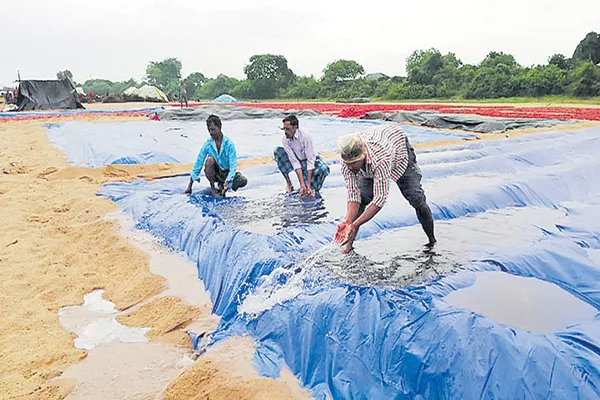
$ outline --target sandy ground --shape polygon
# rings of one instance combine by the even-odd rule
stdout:
[[[0,122],[0,219],[3,223],[0,239],[0,312],[3,316],[0,332],[0,398],[21,398],[60,399],[71,393],[73,398],[154,398],[162,392],[165,398],[241,398],[246,399],[279,398],[307,398],[309,394],[287,370],[276,380],[259,377],[251,366],[252,342],[247,338],[233,339],[213,347],[197,361],[188,366],[181,362],[182,356],[190,352],[191,345],[185,331],[187,326],[214,328],[215,321],[208,311],[208,300],[189,298],[170,292],[169,282],[153,264],[148,252],[142,250],[123,234],[120,221],[105,217],[118,211],[114,203],[96,196],[100,184],[107,182],[159,177],[189,172],[191,165],[164,164],[91,168],[68,167],[64,154],[48,144],[42,120],[17,122]],[[75,336],[60,325],[57,312],[61,307],[82,304],[84,294],[103,288],[105,298],[115,303],[120,314],[118,319],[122,324],[150,328],[149,342],[132,345],[113,343],[101,352],[95,349],[88,352],[73,347]],[[498,139],[531,133],[531,131],[515,131],[505,135],[483,135],[477,140]],[[273,161],[268,158],[240,161],[240,167]],[[86,121],[115,121],[110,117],[86,117]],[[462,139],[415,147],[461,143]],[[569,126],[568,130],[597,125],[585,123]],[[330,153],[325,158],[334,158],[336,154]],[[182,278],[182,285],[191,280]]]
[[[158,176],[181,170],[172,166],[159,165],[128,170],[112,167],[93,170],[69,167],[63,154],[48,143],[45,129],[40,121],[0,123],[0,219],[3,223],[0,243],[0,308],[3,318],[0,328],[0,398],[25,398],[58,399],[77,389],[72,380],[56,380],[68,367],[85,359],[88,352],[73,347],[75,336],[60,325],[57,312],[61,307],[81,304],[84,295],[99,287],[105,290],[105,298],[113,302],[122,313],[121,323],[152,328],[148,335],[151,342],[183,347],[189,352],[191,345],[183,331],[187,325],[205,312],[174,297],[158,297],[166,288],[165,279],[150,272],[148,255],[136,248],[121,235],[119,222],[104,217],[118,209],[111,201],[95,196],[100,184],[107,181],[129,179],[142,171],[149,176]],[[291,393],[288,397],[296,397],[288,382],[257,377],[229,378],[215,363],[204,357],[194,364],[197,373],[189,372],[198,379],[211,380],[216,394],[210,398],[231,398],[226,388],[249,393],[242,398],[262,398],[272,390],[274,394]],[[125,353],[121,351],[113,354],[108,375],[99,373],[95,378],[117,375]],[[168,389],[172,397],[193,398],[200,395],[202,388],[185,387],[186,397],[178,397],[178,385]],[[125,386],[143,385],[144,380],[129,380]],[[255,381],[262,387],[260,397],[252,387]],[[86,398],[111,398],[92,395],[89,386]],[[85,361],[92,364],[104,356],[99,355]],[[301,390],[297,381],[292,386],[296,392]],[[115,386],[108,378],[104,384]],[[183,371],[181,365],[175,372]]]

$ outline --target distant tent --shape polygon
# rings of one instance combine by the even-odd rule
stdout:
[[[379,73],[371,73],[366,75],[365,78],[367,80],[382,80],[389,79],[389,76],[386,75],[378,72]]]
[[[72,82],[67,78],[60,80],[28,80],[20,81],[17,99],[17,103],[18,111],[42,110],[61,109],[71,109],[84,108],[78,99],[76,90]]]
[[[238,100],[232,96],[227,94],[223,94],[219,96],[212,100],[212,102],[219,103],[236,103],[240,101]]]
[[[161,102],[167,102],[168,100],[167,96],[159,89],[153,86],[145,85],[140,88],[131,87],[127,89],[123,92],[124,95],[131,98],[138,98],[142,100]]]

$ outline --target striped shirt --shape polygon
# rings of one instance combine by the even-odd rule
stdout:
[[[367,150],[364,168],[356,173],[350,171],[346,165],[342,163],[342,172],[348,191],[348,202],[360,202],[361,200],[358,177],[370,178],[374,180],[372,204],[382,208],[385,203],[389,192],[390,180],[398,181],[406,171],[409,162],[405,135],[400,126],[392,125],[379,125],[368,129],[362,134]]]

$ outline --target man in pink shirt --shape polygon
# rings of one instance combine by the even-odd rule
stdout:
[[[418,219],[429,240],[428,246],[433,246],[436,242],[432,212],[426,201],[426,197],[421,184],[422,175],[414,151],[400,126],[391,125],[379,125],[368,129],[364,132],[344,136],[337,139],[342,162],[341,170],[348,192],[346,220],[338,226],[335,241],[342,244],[346,253],[350,251],[359,228],[374,217],[386,203],[392,181],[396,184],[405,198],[415,210]]]
[[[307,194],[314,196],[318,193],[321,188],[326,177],[329,173],[329,168],[327,164],[315,151],[311,137],[308,131],[299,128],[299,122],[296,116],[291,115],[283,119],[284,126],[283,128],[285,135],[282,139],[282,146],[275,149],[274,154],[274,158],[287,183],[286,192],[291,193],[294,189],[289,174],[293,169],[296,173],[300,186],[299,195]]]

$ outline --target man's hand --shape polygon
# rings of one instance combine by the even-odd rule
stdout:
[[[349,224],[347,228],[346,229],[346,235],[344,239],[341,244],[343,247],[343,253],[345,254],[349,253],[352,249],[353,247],[353,243],[356,237],[358,230],[358,228],[353,224]]]
[[[336,243],[340,243],[344,241],[346,235],[346,231],[347,227],[349,224],[347,222],[343,222],[337,226],[336,232],[334,236],[334,242]]]
[[[223,190],[221,192],[221,196],[224,197],[225,197],[226,194],[229,188],[229,186],[230,182],[228,181],[227,180],[224,184]]]
[[[343,245],[343,251],[346,255],[352,248],[352,246],[358,231],[358,228],[353,224],[346,221],[338,225],[334,239],[334,242]]]
[[[308,188],[304,185],[302,185],[299,192],[300,196],[304,196],[304,195],[308,194]]]
[[[190,179],[187,187],[185,191],[183,192],[186,194],[191,194],[192,192],[193,180],[190,176]]]
[[[316,195],[315,190],[311,187],[307,187],[307,194],[313,197],[317,196]]]

